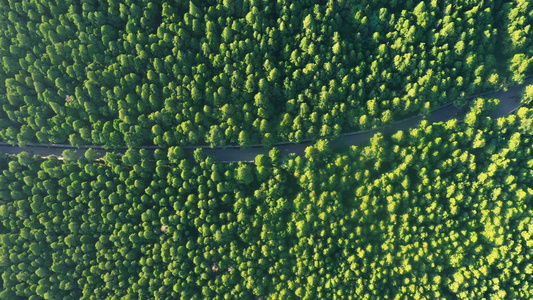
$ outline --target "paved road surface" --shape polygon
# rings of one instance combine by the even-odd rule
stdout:
[[[418,125],[423,118],[421,115],[404,120],[398,121],[388,126],[367,131],[362,131],[345,134],[335,139],[327,138],[331,140],[330,144],[333,149],[337,149],[353,145],[361,144],[367,142],[375,133],[380,132],[387,134],[401,130],[405,131]],[[203,148],[205,154],[217,158],[219,162],[224,162],[253,161],[258,154],[268,154],[270,148],[265,148],[259,145],[254,145],[246,149],[242,149],[238,146],[229,146],[225,148],[210,148],[206,146],[190,147],[183,147],[186,157],[192,158],[194,150],[198,148]],[[61,156],[63,151],[67,149],[76,150],[79,156],[84,156],[85,151],[91,147],[103,155],[108,152],[124,152],[126,149],[112,150],[107,150],[100,146],[82,147],[77,148],[69,145],[54,144],[48,145],[41,145],[29,144],[25,147],[13,146],[7,143],[0,143],[0,152],[11,154],[15,154],[25,151],[31,154],[38,155],[45,157],[50,155]],[[501,91],[486,93],[482,94],[488,97],[500,99],[500,104],[497,110],[489,115],[494,118],[505,115],[513,112],[521,106],[519,96],[526,85],[533,83],[533,78],[528,78],[524,84],[511,87],[506,91]],[[425,119],[430,123],[445,121],[454,118],[461,120],[467,112],[468,108],[462,109],[455,107],[451,102],[431,112]],[[291,153],[295,153],[299,155],[303,155],[307,147],[313,144],[310,140],[299,143],[280,143],[275,145],[283,155]],[[158,147],[147,147],[147,149],[152,151]]]

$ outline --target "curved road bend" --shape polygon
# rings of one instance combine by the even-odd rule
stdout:
[[[239,146],[226,146],[226,148],[211,148],[208,146],[185,146],[181,148],[185,151],[185,157],[192,158],[194,150],[202,148],[206,155],[216,157],[218,161],[227,163],[232,162],[245,161],[249,162],[254,160],[257,155],[262,154],[268,155],[270,148],[265,148],[260,145],[252,145],[247,149],[243,149]],[[334,149],[360,144],[368,141],[375,133],[380,132],[387,134],[393,133],[401,130],[405,131],[418,125],[424,118],[423,116],[417,116],[403,120],[398,121],[390,125],[366,131],[361,131],[344,134],[337,138],[327,137],[325,138],[331,140],[330,146]],[[111,150],[107,150],[100,146],[88,146],[76,147],[69,145],[56,144],[46,145],[32,144],[28,143],[26,147],[13,146],[7,143],[0,143],[0,152],[11,154],[15,154],[25,151],[33,155],[39,155],[45,157],[50,155],[61,156],[63,151],[68,149],[77,151],[80,157],[84,156],[87,149],[92,148],[99,152],[102,156],[109,152],[125,153],[126,149]],[[524,87],[533,82],[533,78],[527,78],[526,83],[516,86],[510,87],[505,91],[499,91],[480,94],[481,95],[489,95],[500,100],[500,104],[497,110],[488,115],[493,118],[502,116],[510,113],[518,109],[521,105],[519,97]],[[428,122],[428,124],[449,120],[453,118],[462,119],[468,110],[468,108],[461,109],[454,106],[453,103],[449,103],[439,108],[438,108],[425,118]],[[280,150],[283,155],[294,153],[299,155],[303,155],[307,147],[314,143],[311,141],[307,140],[300,143],[290,143],[284,142],[274,145]],[[145,148],[152,151],[158,147],[151,146]]]

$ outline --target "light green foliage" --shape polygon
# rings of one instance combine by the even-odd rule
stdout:
[[[533,85],[529,85],[527,86],[526,86],[522,94],[521,98],[521,102],[527,105],[532,103],[533,101]]]
[[[510,57],[509,69],[515,82],[522,83],[525,77],[533,65],[533,41],[529,37],[533,29],[533,11],[531,2],[524,0],[516,0],[509,3],[505,3],[504,8],[507,16],[504,20],[506,27],[507,35],[505,35],[506,43],[502,50]]]

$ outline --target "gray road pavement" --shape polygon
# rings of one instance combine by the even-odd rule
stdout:
[[[358,145],[367,142],[375,133],[380,132],[387,134],[393,133],[401,130],[405,131],[418,125],[423,118],[421,115],[411,118],[399,121],[387,126],[367,131],[363,131],[348,133],[336,138],[326,137],[331,140],[331,146],[335,149],[339,149],[353,145]],[[244,150],[238,146],[231,146],[224,148],[194,147],[183,147],[186,157],[193,157],[193,152],[198,148],[203,148],[205,155],[216,157],[219,162],[236,162],[241,161],[252,162],[258,154],[267,154],[271,148],[266,148],[259,145],[254,145]],[[25,151],[31,154],[43,156],[44,157],[52,155],[60,157],[63,151],[67,149],[76,150],[79,156],[84,156],[86,149],[93,148],[103,155],[108,152],[112,151],[124,153],[125,149],[113,150],[107,150],[100,146],[74,147],[74,146],[58,144],[44,145],[29,144],[25,147],[14,146],[7,143],[0,143],[0,152],[11,154],[15,154]],[[526,85],[533,83],[533,78],[528,78],[524,84],[508,88],[506,91],[499,91],[487,93],[482,93],[484,97],[496,98],[500,100],[500,104],[497,110],[489,115],[494,118],[505,115],[513,112],[521,106],[519,96]],[[425,118],[430,124],[436,122],[446,121],[453,118],[462,119],[468,110],[456,107],[451,103],[449,103],[433,111],[430,115]],[[275,146],[280,150],[283,155],[294,153],[298,155],[304,155],[306,148],[314,143],[308,140],[300,143],[280,143]],[[158,147],[147,147],[146,149],[152,151]]]

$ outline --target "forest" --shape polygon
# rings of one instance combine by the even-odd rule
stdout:
[[[533,8],[528,0],[500,1],[357,1],[285,1],[238,0],[180,1],[116,0],[110,1],[66,1],[3,0],[1,5],[0,52],[3,67],[0,71],[0,138],[11,143],[69,143],[75,145],[104,145],[110,148],[156,145],[163,147],[204,144],[213,146],[262,144],[268,146],[280,141],[298,141],[376,127],[406,117],[425,113],[449,101],[464,104],[467,95],[521,82],[533,64],[531,29]]]
[[[472,299],[528,299],[532,297],[533,266],[530,249],[533,245],[532,201],[533,159],[533,109],[521,108],[517,114],[497,119],[488,118],[481,99],[476,109],[472,109],[462,124],[454,120],[427,126],[424,121],[416,128],[390,136],[376,135],[369,145],[332,153],[327,141],[321,141],[307,149],[305,156],[282,157],[277,149],[257,157],[255,163],[219,164],[198,150],[193,160],[184,159],[182,149],[174,147],[149,153],[145,150],[130,150],[124,155],[109,153],[98,163],[90,152],[80,160],[65,152],[63,162],[54,157],[44,159],[26,154],[0,156],[0,237],[2,241],[0,267],[3,288],[0,299],[30,298],[131,299]]]
[[[48,144],[99,145],[111,149],[127,146],[125,153],[109,152],[102,159],[96,151],[88,151],[81,158],[68,149],[59,157],[0,153],[0,299],[498,299],[533,299],[533,187],[533,84],[526,87],[521,96],[523,106],[514,113],[498,118],[487,117],[497,107],[498,99],[468,96],[521,84],[533,73],[533,5],[529,0],[325,1],[208,0],[202,1],[91,0],[73,1],[0,0],[0,141],[24,146],[28,143]],[[438,106],[449,102],[470,108],[464,119],[429,124],[426,120],[411,129],[388,134],[377,133],[367,144],[336,149],[321,137],[374,128],[417,115],[425,115]],[[284,155],[275,147],[266,155],[258,155],[253,162],[221,163],[197,149],[192,157],[185,156],[184,146],[271,145],[281,141],[298,142],[308,139],[314,142],[302,155]]]

